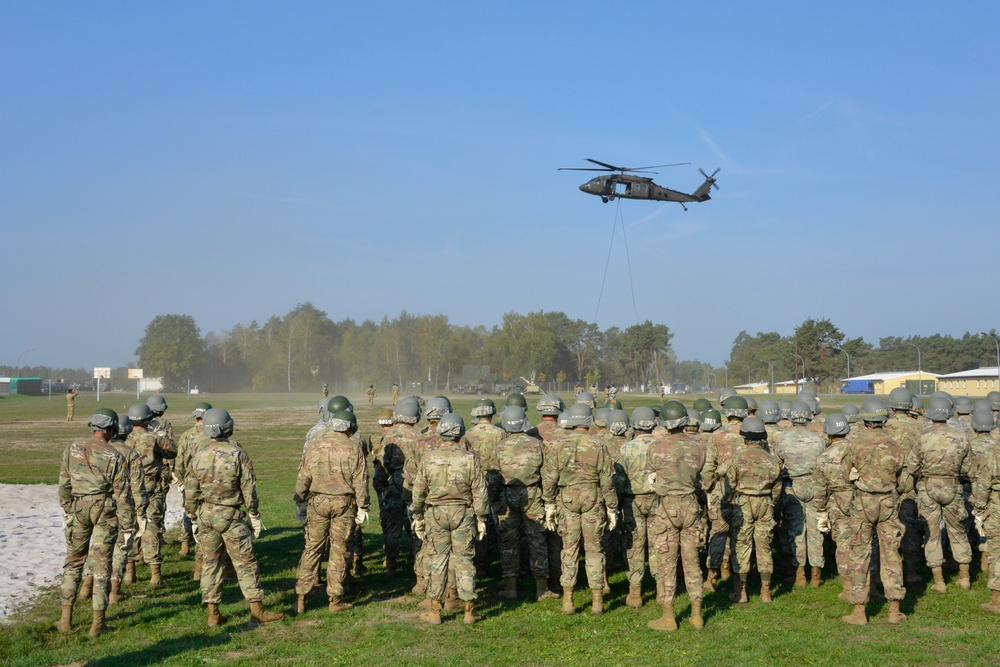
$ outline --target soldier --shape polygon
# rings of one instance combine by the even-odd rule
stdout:
[[[490,576],[491,552],[497,550],[499,543],[499,536],[496,523],[500,512],[496,507],[503,485],[503,480],[497,468],[496,449],[498,444],[507,434],[505,430],[491,423],[496,411],[495,403],[490,398],[482,398],[477,401],[471,412],[476,422],[466,433],[465,439],[479,458],[486,477],[487,492],[491,505],[491,518],[487,526],[488,533],[486,539],[477,541],[475,545],[476,555],[477,577],[486,578]]]
[[[825,439],[807,428],[813,416],[812,408],[800,400],[792,404],[790,415],[793,427],[779,437],[774,452],[781,464],[783,496],[782,500],[783,522],[781,535],[785,553],[794,568],[794,577],[788,577],[797,586],[803,586],[807,583],[805,574],[807,561],[812,566],[811,587],[820,587],[824,563],[823,536],[818,529],[816,521],[816,510],[812,502],[814,493],[812,475],[818,456],[825,450]]]
[[[580,393],[584,391],[584,388],[579,382],[575,385],[574,390],[574,396],[578,396]]]
[[[377,394],[377,392],[373,384],[369,384],[368,388],[367,388],[365,393],[369,403],[369,407],[372,408]]]
[[[108,629],[105,623],[105,614],[108,603],[108,586],[112,573],[112,557],[119,531],[123,533],[123,548],[130,548],[136,526],[126,462],[117,449],[108,443],[119,428],[117,413],[106,408],[99,408],[87,421],[93,432],[92,438],[75,440],[65,449],[59,476],[59,500],[65,515],[65,530],[67,549],[62,582],[61,600],[62,604],[61,617],[53,626],[62,634],[70,633],[72,614],[88,551],[93,562],[94,585],[92,598],[93,618],[89,634],[95,638]]]
[[[392,406],[394,407],[397,405],[399,397],[399,387],[397,382],[393,382],[391,392],[391,396]]]
[[[558,422],[559,417],[565,410],[565,404],[557,394],[547,394],[540,398],[536,408],[541,416],[541,420],[538,426],[527,430],[527,433],[541,439],[544,453],[548,457],[553,440],[566,434],[566,430]],[[560,583],[561,573],[561,561],[562,539],[557,530],[546,530],[546,539],[548,555],[549,573],[549,590],[557,595],[562,592]],[[555,516],[553,520],[554,525],[562,524],[559,512],[560,505],[557,500],[554,507]]]
[[[625,604],[637,609],[643,606],[641,585],[644,577],[647,552],[650,563],[650,569],[654,576],[660,576],[656,556],[649,539],[651,515],[658,498],[649,482],[648,459],[650,448],[655,439],[651,432],[656,424],[656,416],[650,407],[638,407],[633,410],[632,422],[637,434],[635,438],[624,444],[618,455],[615,467],[617,474],[620,504],[623,514],[622,539],[627,549],[626,556],[628,567],[629,592]],[[660,586],[660,580],[656,579],[658,591]]]
[[[387,573],[389,577],[395,577],[399,550],[400,538],[404,528],[408,534],[411,553],[415,561],[421,545],[421,539],[410,532],[406,509],[409,503],[412,479],[405,479],[405,467],[414,454],[419,433],[414,426],[420,421],[421,411],[419,402],[412,396],[399,401],[393,415],[394,424],[383,435],[383,466],[388,477],[388,484],[385,495],[386,531],[384,536]],[[418,572],[418,585],[423,589],[422,572]]]
[[[324,382],[322,386],[322,395],[325,399],[329,396],[329,392],[328,383]]]
[[[730,544],[735,540],[735,533],[731,529],[731,521],[733,509],[725,480],[720,480],[707,495],[707,510],[710,523],[710,534],[708,548],[708,573],[706,585],[713,589],[717,581],[728,578],[730,574],[731,558]],[[719,471],[725,471],[734,455],[744,447],[745,439],[741,433],[742,422],[748,417],[748,406],[744,397],[733,394],[726,399],[723,411],[726,417],[726,423],[712,433],[711,442],[717,453]]]
[[[674,599],[676,587],[678,551],[683,565],[686,588],[691,601],[691,625],[697,629],[702,629],[704,625],[702,614],[702,580],[698,552],[702,532],[701,507],[698,497],[702,477],[714,480],[716,461],[714,449],[682,431],[689,418],[685,411],[675,405],[669,405],[661,412],[659,421],[667,431],[666,435],[655,438],[648,448],[648,483],[654,492],[656,499],[650,518],[650,531],[652,535],[652,550],[656,555],[652,561],[657,570],[658,598],[663,610],[663,617],[647,623],[647,627],[656,630],[677,630],[674,614]]]
[[[606,428],[598,433],[598,437],[606,447],[613,469],[613,479],[618,499],[618,508],[623,509],[621,482],[621,468],[617,465],[622,447],[633,438],[635,433],[630,424],[628,415],[617,400],[612,400],[610,404],[620,406],[609,410],[606,419]],[[612,566],[612,560],[627,568],[628,562],[624,550],[621,529],[620,520],[615,528],[606,530],[603,539],[603,547],[606,569],[603,593],[607,595],[611,593],[607,575],[607,569]]]
[[[78,393],[77,389],[69,389],[66,396],[67,406],[67,421],[73,421],[75,412],[75,403]]]
[[[357,420],[352,412],[342,410],[330,416],[327,429],[309,441],[298,472],[294,497],[295,503],[307,503],[305,526],[305,547],[298,567],[296,589],[297,598],[296,613],[305,613],[305,597],[318,582],[317,573],[320,561],[329,543],[330,550],[327,575],[327,590],[330,613],[351,609],[353,605],[341,602],[347,562],[348,542],[352,535],[352,526],[360,526],[367,521],[369,501],[367,465],[363,451],[351,437],[357,429]]]
[[[774,525],[774,506],[780,495],[780,463],[777,457],[762,448],[767,436],[763,421],[756,417],[749,417],[742,421],[740,435],[746,444],[732,456],[726,468],[726,475],[732,495],[732,528],[735,538],[736,566],[734,572],[734,587],[729,600],[739,603],[747,603],[747,582],[751,557],[755,552],[758,570],[761,578],[761,602],[771,602],[770,583],[773,570],[771,547]]]
[[[959,481],[959,476],[968,476],[972,459],[969,441],[962,430],[948,424],[952,410],[950,401],[943,397],[933,397],[928,404],[927,417],[932,423],[920,432],[906,462],[907,469],[916,481],[917,499],[920,516],[926,521],[929,536],[925,545],[925,557],[934,577],[933,591],[941,593],[947,592],[942,569],[944,557],[941,541],[942,527],[947,531],[953,557],[959,564],[960,571],[957,585],[967,591],[970,587],[969,565],[971,561],[971,550],[964,526],[967,514]]]
[[[176,451],[176,442],[171,422],[165,418],[164,414],[168,408],[165,398],[161,394],[157,393],[148,397],[146,402],[152,412],[153,417],[147,428],[163,442],[168,444],[170,448]],[[165,498],[170,489],[170,484],[176,482],[179,488],[182,483],[174,474],[176,456],[164,461],[163,472],[164,520],[165,518]],[[160,532],[161,544],[165,529]]]
[[[842,407],[841,412],[845,417],[849,424],[855,424],[858,420],[859,411],[858,407],[852,404],[846,404]]]
[[[849,546],[853,531],[849,519],[853,488],[849,479],[850,469],[846,462],[848,438],[851,428],[844,414],[837,413],[827,416],[824,422],[824,430],[831,443],[817,459],[813,475],[814,497],[813,504],[816,511],[818,529],[824,533],[831,533],[836,546],[836,563],[842,586],[838,599],[846,602],[850,601],[851,579]]]
[[[905,595],[901,557],[899,551],[902,534],[902,524],[898,516],[898,493],[913,483],[904,466],[902,447],[886,435],[882,426],[888,419],[889,408],[881,399],[869,398],[861,405],[860,416],[865,428],[848,444],[846,460],[850,468],[849,477],[854,487],[851,514],[850,565],[852,572],[851,602],[854,606],[853,613],[842,618],[844,622],[853,625],[867,625],[865,606],[868,601],[873,532],[877,534],[881,564],[880,570],[886,597],[890,600],[889,625],[897,625],[906,619],[898,605]]]
[[[910,488],[900,494],[899,517],[903,524],[904,530],[901,546],[904,568],[904,580],[907,585],[921,584],[924,580],[917,573],[917,566],[920,559],[923,542],[923,522],[918,513],[916,491]],[[921,429],[916,414],[912,411],[913,403],[913,396],[905,387],[899,387],[892,390],[888,397],[888,405],[892,413],[884,426],[885,433],[902,447],[905,464]]]
[[[1000,539],[1000,447],[991,447],[982,457],[972,485],[972,492],[970,497],[977,532],[988,540],[991,547],[988,553],[988,577],[987,586],[991,592],[991,601],[980,606],[984,611],[995,614],[1000,614],[1000,550],[996,547]]]
[[[787,430],[791,428],[790,414],[792,401],[783,400],[778,402],[779,412],[779,420],[776,426],[781,430]]]
[[[412,456],[408,457],[405,465],[404,484],[408,484],[410,489],[423,456],[441,443],[437,428],[440,421],[446,414],[452,414],[452,406],[446,396],[436,396],[427,401],[425,413],[426,424],[415,444]],[[431,609],[432,599],[427,588],[430,576],[426,554],[422,549],[417,549],[414,566],[416,577],[416,583],[411,592],[417,595],[427,593],[422,609]],[[449,572],[450,579],[446,594],[445,611],[451,611],[461,606],[457,595],[457,582],[454,581],[453,572]],[[463,421],[461,444],[468,449],[468,444],[464,437],[465,430]]]
[[[966,396],[957,396],[954,400],[954,410],[957,420],[965,426],[967,432],[971,434],[973,430],[971,422],[971,417],[973,409],[973,403],[970,397]]]
[[[177,441],[177,455],[174,470],[174,474],[178,482],[182,507],[185,499],[184,483],[183,482],[187,466],[191,458],[208,440],[202,429],[202,417],[205,412],[212,408],[211,404],[204,402],[198,402],[192,413],[196,424],[181,434]],[[190,550],[190,544],[193,539],[192,524],[185,515],[182,521],[182,530],[180,550],[180,555],[188,555]],[[196,546],[196,562],[200,562],[197,552]]]
[[[503,585],[498,597],[506,599],[517,599],[516,583],[522,543],[527,546],[530,568],[536,582],[536,601],[559,597],[547,589],[547,579],[549,572],[549,561],[544,524],[545,507],[542,501],[541,472],[545,460],[542,441],[524,432],[528,422],[525,412],[518,406],[506,406],[501,416],[501,423],[508,436],[497,443],[495,452],[496,464],[503,485],[496,505],[501,543],[501,561]]]
[[[389,485],[389,475],[383,464],[385,449],[385,436],[393,424],[393,409],[388,407],[382,409],[378,415],[377,422],[382,429],[382,433],[372,437],[373,472],[372,479],[372,485],[377,495],[379,508],[379,521],[382,534],[386,535],[387,527],[388,513],[385,506],[385,498]],[[383,561],[383,565],[388,564]]]
[[[582,392],[576,396],[576,402],[587,405],[592,411],[596,409],[596,400],[594,394],[596,390],[594,391],[588,391]]]
[[[467,450],[461,443],[464,432],[464,422],[459,415],[449,413],[441,416],[435,432],[441,437],[438,445],[424,453],[417,466],[412,488],[412,502],[410,509],[413,519],[413,532],[425,540],[429,574],[428,590],[431,601],[429,610],[419,614],[422,621],[440,625],[442,604],[450,572],[454,572],[458,597],[464,604],[464,624],[471,624],[481,619],[474,612],[475,590],[475,570],[473,566],[474,539],[484,539],[489,508],[482,469],[475,452]]]
[[[584,544],[587,577],[592,593],[592,614],[603,613],[604,556],[601,550],[601,541],[606,525],[613,529],[617,524],[617,499],[612,481],[612,466],[605,447],[587,433],[593,422],[593,416],[589,407],[581,402],[569,407],[566,424],[573,431],[553,441],[543,469],[543,499],[546,505],[546,528],[555,531],[555,504],[558,499],[562,516],[561,533],[563,540],[563,548],[561,553],[563,598],[562,613],[569,614],[575,613],[572,596],[577,577],[581,538]]]
[[[264,528],[259,512],[254,471],[249,455],[237,442],[228,440],[234,429],[234,422],[226,409],[214,408],[203,414],[204,433],[210,441],[192,457],[184,479],[186,493],[185,512],[196,525],[195,529],[204,561],[201,582],[202,599],[208,608],[208,627],[218,627],[227,621],[219,612],[223,582],[222,552],[227,552],[234,565],[241,590],[251,609],[251,626],[280,620],[284,615],[265,610],[263,606],[264,594],[260,586],[259,568],[253,551],[253,539],[259,537]]]
[[[970,448],[972,460],[968,477],[968,484],[963,484],[964,495],[968,499],[979,475],[979,470],[986,460],[989,452],[1000,447],[1000,441],[993,432],[995,424],[991,407],[981,410],[974,410],[972,415],[971,424],[974,434],[970,440]],[[975,522],[975,532],[969,535],[974,547],[980,551],[981,568],[983,572],[989,572],[988,553],[996,547],[988,544],[987,536],[979,529],[981,522]]]
[[[177,451],[173,442],[148,429],[153,417],[152,411],[147,404],[137,403],[129,407],[128,414],[134,428],[125,443],[141,456],[145,487],[149,502],[146,512],[147,526],[140,543],[136,541],[127,565],[124,580],[127,585],[136,581],[136,564],[140,557],[150,566],[151,576],[149,584],[152,588],[161,584],[162,546],[166,505],[166,495],[169,484],[165,462],[177,457]]]
[[[784,433],[785,429],[780,429],[777,425],[780,419],[780,412],[777,402],[769,399],[761,399],[757,414],[765,424],[768,434],[767,442],[769,451],[773,452],[780,436]]]
[[[663,384],[659,384],[657,388],[658,390],[658,398],[660,402],[666,401],[665,400],[665,388]]]

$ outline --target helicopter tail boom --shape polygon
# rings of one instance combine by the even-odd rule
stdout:
[[[710,191],[712,187],[718,188],[715,176],[721,170],[718,168],[710,175],[706,174],[703,170],[699,169],[699,170],[705,178],[704,183],[692,194],[692,198],[700,202],[711,200]]]

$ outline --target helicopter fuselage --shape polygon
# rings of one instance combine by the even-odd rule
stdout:
[[[691,195],[657,185],[648,177],[635,176],[628,174],[615,174],[598,176],[579,186],[580,190],[588,194],[599,196],[606,202],[619,198],[680,202],[703,202],[711,198],[707,191],[709,186],[708,182]]]

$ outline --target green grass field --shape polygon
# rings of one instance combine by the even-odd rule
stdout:
[[[230,623],[219,629],[207,629],[197,583],[190,580],[194,557],[179,557],[175,534],[169,534],[164,567],[165,585],[151,594],[142,583],[127,587],[136,596],[109,610],[108,621],[116,630],[95,640],[88,637],[90,606],[77,604],[74,633],[63,637],[50,628],[59,615],[58,591],[49,591],[11,626],[0,626],[0,663],[18,665],[235,665],[248,664],[361,665],[718,665],[995,665],[1000,651],[1000,618],[983,613],[977,606],[989,598],[984,575],[977,574],[971,592],[952,586],[944,596],[912,589],[902,607],[911,617],[898,629],[886,625],[886,603],[869,604],[870,625],[864,628],[845,626],[839,619],[850,607],[836,598],[840,585],[829,565],[824,575],[831,578],[818,589],[779,587],[770,606],[758,602],[756,578],[751,579],[751,604],[731,605],[724,591],[705,597],[706,628],[698,633],[687,624],[688,598],[681,593],[676,606],[683,625],[676,633],[655,633],[644,626],[661,612],[652,600],[652,580],[647,577],[643,610],[623,606],[628,587],[623,571],[613,573],[605,615],[589,615],[589,589],[576,592],[578,615],[562,616],[559,600],[533,603],[534,581],[520,580],[521,601],[500,601],[494,594],[498,576],[479,582],[481,623],[466,628],[459,613],[435,628],[418,622],[417,598],[405,593],[414,582],[404,574],[410,562],[401,563],[399,577],[389,581],[381,567],[381,537],[375,510],[364,530],[369,570],[363,585],[345,597],[355,609],[330,616],[323,591],[312,597],[308,613],[253,630],[247,628],[248,610],[235,582],[227,584],[222,611]],[[190,412],[199,399],[230,410],[236,422],[236,437],[250,453],[256,469],[263,519],[268,528],[256,546],[269,608],[287,611],[294,599],[295,570],[303,542],[291,497],[304,434],[315,422],[318,394],[238,395],[168,396],[168,416],[178,433],[191,424]],[[97,405],[93,394],[82,394],[77,402],[77,422],[67,424],[63,399],[8,397],[0,399],[0,483],[55,483],[62,449],[72,437],[87,433],[86,418]],[[362,432],[374,433],[376,413],[360,395],[355,399]],[[135,395],[102,394],[101,405],[124,411]],[[452,404],[467,419],[475,397],[456,397]],[[653,399],[621,396],[628,410]],[[845,399],[822,397],[824,407],[837,408]],[[680,398],[689,405],[697,396],[687,395]],[[148,579],[148,568],[140,568],[140,578]]]

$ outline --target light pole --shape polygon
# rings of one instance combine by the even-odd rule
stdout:
[[[1000,389],[1000,341],[996,337],[991,334],[984,332],[980,332],[980,335],[987,336],[993,339],[996,344],[997,350],[997,355],[998,365],[997,369],[998,381],[998,389]]]
[[[774,372],[773,365],[770,361],[764,360],[757,360],[762,361],[767,364],[770,368],[771,378],[769,390],[769,394],[774,394]]]
[[[918,358],[918,396],[922,395],[923,391],[922,382],[922,368],[921,355],[919,347],[913,343],[904,341],[904,343],[913,347],[917,350]]]
[[[728,370],[728,366],[727,366],[722,370],[724,370],[726,381],[726,387],[729,387]]]
[[[843,352],[846,356],[847,360],[847,378],[849,382],[851,378],[850,365],[850,356],[846,349],[840,348],[831,348],[837,351]]]
[[[15,377],[19,377],[19,372],[20,360],[23,355],[24,354],[35,350],[35,348],[30,348],[32,349],[25,350],[20,353],[17,358],[16,368],[15,373]]]
[[[794,380],[794,394],[797,395],[799,391],[798,372],[798,367],[796,361],[796,368]],[[805,366],[805,362],[803,358],[796,353],[793,354],[797,361],[802,361],[803,380],[804,378]]]

